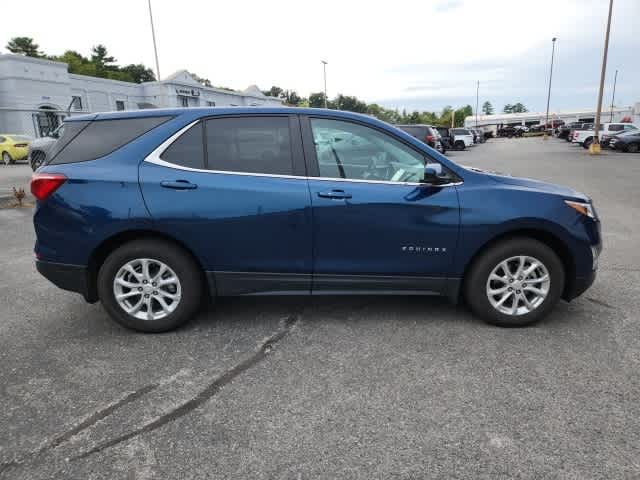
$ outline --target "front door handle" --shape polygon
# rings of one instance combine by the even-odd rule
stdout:
[[[196,189],[197,185],[190,182],[186,180],[177,180],[175,181],[161,181],[160,184],[162,187],[167,188],[179,190],[189,190]]]
[[[335,199],[348,199],[352,198],[352,195],[343,191],[344,190],[330,190],[332,191],[324,192],[319,192],[317,193],[318,197],[324,198]]]

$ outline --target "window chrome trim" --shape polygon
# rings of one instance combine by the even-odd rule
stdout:
[[[349,179],[326,177],[314,177],[279,174],[256,173],[248,172],[228,171],[208,169],[202,169],[183,166],[168,162],[160,158],[164,151],[183,134],[202,120],[198,119],[182,128],[175,133],[163,142],[144,158],[143,162],[149,163],[178,170],[202,173],[260,177],[306,180],[335,181],[353,183],[361,183],[380,184],[410,186],[431,186],[444,187],[462,185],[462,181],[438,185],[419,182],[399,182],[378,180]]]

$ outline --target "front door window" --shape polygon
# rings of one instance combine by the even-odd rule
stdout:
[[[340,179],[397,182],[422,182],[424,175],[425,157],[409,147],[385,133],[359,124],[337,120],[312,118],[311,123],[319,170],[320,177]]]

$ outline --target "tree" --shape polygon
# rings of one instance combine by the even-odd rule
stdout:
[[[146,67],[142,64],[131,64],[121,68],[121,71],[128,74],[131,78],[133,82],[138,83],[157,81],[154,73],[151,69]]]
[[[519,102],[514,105],[513,104],[512,113],[524,113],[528,112],[528,109],[521,103]]]
[[[303,99],[298,95],[296,91],[292,90],[285,90],[280,94],[280,98],[281,98],[289,105],[297,106]]]
[[[29,37],[14,37],[7,43],[6,47],[11,53],[24,55],[26,56],[39,58],[45,55],[39,51],[39,45],[35,43],[33,39]]]
[[[508,104],[504,106],[503,112],[506,113],[524,113],[528,111],[528,110],[522,103],[518,102],[518,103],[511,105],[513,104]]]
[[[206,87],[213,87],[213,86],[211,82],[208,78],[203,78],[192,72],[188,72],[197,82]]]
[[[272,86],[269,90],[263,91],[263,95],[279,98],[281,98],[281,94],[285,91],[283,89],[277,86]]]
[[[325,104],[325,96],[324,92],[314,92],[316,93],[311,93],[309,96],[309,106],[313,108],[324,108]]]
[[[485,101],[483,105],[482,106],[482,111],[484,115],[491,115],[494,113],[494,109],[492,105],[489,101]]]
[[[332,104],[336,106],[340,110],[350,111],[360,113],[366,113],[367,109],[367,106],[365,102],[361,101],[355,96],[345,96],[341,94],[337,94],[339,95],[333,100]]]
[[[108,55],[106,46],[100,44],[92,47],[92,54],[90,60],[95,66],[97,75],[102,77],[106,77],[105,72],[110,70],[113,71],[117,71],[119,66],[115,65],[116,59],[112,56]]]

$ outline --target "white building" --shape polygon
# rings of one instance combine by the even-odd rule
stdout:
[[[37,137],[45,135],[57,127],[63,118],[68,114],[164,107],[223,106],[282,106],[282,99],[265,96],[254,84],[242,92],[206,87],[197,82],[186,70],[181,70],[160,81],[139,84],[67,73],[69,67],[64,63],[12,54],[0,54],[0,132],[25,134]]]
[[[513,126],[522,125],[526,126],[543,125],[546,119],[546,112],[527,112],[525,113],[516,113],[510,114],[500,113],[492,115],[478,115],[477,120],[477,126],[483,127],[487,130],[500,126]],[[636,103],[635,106],[614,108],[612,112],[610,108],[604,107],[601,116],[601,122],[618,122],[628,116],[633,123],[640,123],[640,103]],[[549,124],[554,120],[562,120],[566,123],[577,122],[593,123],[595,119],[596,113],[595,109],[584,109],[586,110],[564,111],[549,111]],[[465,117],[465,127],[476,127],[476,115]]]

